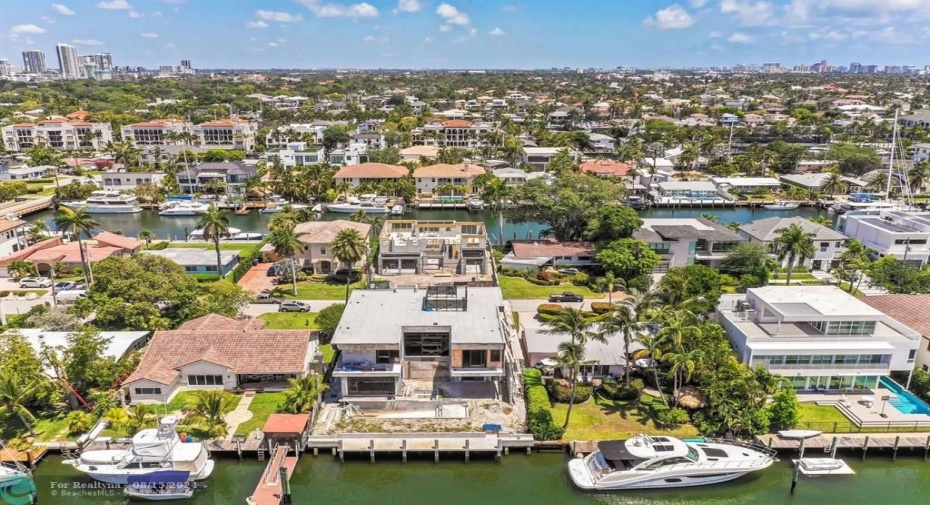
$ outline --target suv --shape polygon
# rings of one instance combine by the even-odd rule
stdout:
[[[348,270],[350,269],[338,269],[331,276],[334,281],[339,282],[346,282],[348,277],[349,282],[357,282],[361,277],[361,271],[356,269]]]
[[[280,304],[279,308],[279,312],[310,312],[311,308],[310,304],[300,301],[285,301]]]
[[[52,281],[48,279],[40,277],[28,277],[20,279],[19,284],[20,288],[47,288],[53,285]]]
[[[581,295],[570,292],[561,293],[553,294],[548,297],[548,302],[583,302],[584,300],[583,296]]]
[[[282,303],[283,299],[275,296],[270,292],[262,292],[255,297],[254,303],[261,304],[271,304]]]

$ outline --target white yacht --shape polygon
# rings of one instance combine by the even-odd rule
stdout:
[[[226,240],[261,240],[263,237],[261,233],[253,232],[242,232],[239,228],[229,227],[228,229],[228,233],[222,238]],[[188,241],[201,241],[205,240],[204,231],[201,229],[194,229],[188,236]]]
[[[162,216],[192,216],[205,213],[209,208],[209,204],[190,201],[176,201],[164,206],[158,214]]]
[[[277,213],[283,211],[286,207],[290,207],[291,210],[299,210],[311,207],[305,204],[284,202],[286,203],[276,203],[272,205],[259,210],[260,213],[264,213],[268,214]]]
[[[112,190],[101,190],[97,191],[93,191],[86,201],[68,202],[63,202],[62,205],[75,209],[84,209],[87,214],[112,214],[135,213],[141,212],[142,208],[138,204],[136,196],[125,194]]]
[[[166,416],[160,420],[158,428],[141,430],[133,436],[130,449],[84,451],[78,458],[62,461],[96,480],[102,482],[116,484],[129,484],[130,478],[134,480],[143,475],[169,470],[188,472],[190,481],[206,479],[212,473],[214,465],[204,444],[200,442],[183,442],[176,433],[177,419],[173,416]]]
[[[774,452],[766,448],[737,441],[700,442],[687,442],[667,436],[640,435],[627,440],[598,442],[598,450],[583,458],[576,458],[569,463],[569,474],[575,485],[582,489],[615,490],[684,487],[713,484],[729,481],[751,472],[764,469],[775,463]]]
[[[362,195],[358,198],[352,197],[347,198],[347,201],[343,203],[334,203],[326,205],[327,211],[338,213],[354,213],[363,210],[368,214],[387,214],[391,212],[391,208],[386,205],[386,198],[368,194]]]

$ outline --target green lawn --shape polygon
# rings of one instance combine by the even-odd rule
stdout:
[[[260,314],[258,318],[267,322],[265,329],[318,329],[315,323],[316,313],[282,312]]]
[[[175,395],[167,405],[167,412],[174,412],[179,410],[186,411],[194,410],[196,408],[200,391],[183,391]],[[235,409],[239,402],[240,397],[234,394],[226,392],[225,394],[229,400],[223,412],[228,412]],[[159,411],[163,412],[161,403],[157,405]]]
[[[22,290],[0,291],[0,293],[7,293],[5,294],[21,297],[25,296],[31,293],[35,294],[40,297],[48,294],[49,290],[47,289],[24,289]]]
[[[839,287],[844,290],[844,291],[849,292],[850,284],[847,282],[840,282]],[[854,287],[852,294],[857,297],[863,297],[866,295],[859,290],[860,289],[855,288]]]
[[[290,282],[279,284],[274,291],[275,296],[279,296],[288,299],[315,300],[344,300],[346,295],[346,287],[344,283],[330,282],[315,282],[306,281],[302,282],[298,282],[297,292],[297,296],[294,296],[293,286]],[[350,294],[353,289],[364,287],[364,279],[351,285],[350,286]]]
[[[36,419],[32,423],[32,428],[36,435],[36,440],[42,442],[46,442],[66,439],[69,435],[65,415],[61,413],[43,412],[32,412]],[[6,440],[22,436],[28,436],[28,432],[17,416],[13,415],[0,418],[0,439]]]
[[[500,276],[499,281],[504,299],[545,299],[552,294],[567,292],[571,292],[583,295],[586,298],[604,298],[606,294],[594,292],[586,286],[576,286],[570,283],[566,283],[556,286],[543,286],[534,284],[522,278],[516,277],[508,277]]]
[[[835,406],[821,406],[811,402],[799,403],[799,420],[798,425],[803,427],[805,423],[850,423],[849,419],[844,415]]]
[[[625,439],[641,433],[664,434],[680,438],[686,438],[699,436],[697,429],[690,425],[684,425],[672,430],[663,430],[656,427],[651,416],[651,407],[661,405],[661,400],[645,395],[637,402],[625,402],[613,400],[596,394],[585,403],[573,407],[569,425],[563,436],[564,441],[585,440]],[[555,425],[562,426],[569,405],[557,403],[551,409]]]
[[[283,403],[286,395],[282,392],[276,392],[272,393],[264,393],[256,394],[249,407],[249,411],[253,414],[252,418],[240,425],[236,430],[235,435],[247,435],[256,429],[262,429],[269,416],[273,413],[277,411],[279,405]]]

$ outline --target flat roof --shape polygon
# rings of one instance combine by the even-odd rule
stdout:
[[[500,320],[501,314],[500,308],[504,304],[500,289],[495,287],[458,287],[458,298],[467,297],[467,310],[458,311],[450,310],[424,311],[424,301],[427,290],[425,286],[417,289],[403,287],[393,290],[356,290],[352,292],[346,309],[331,342],[336,345],[401,344],[404,327],[444,327],[450,330],[452,344],[505,344]]]
[[[668,190],[691,190],[712,191],[716,191],[717,187],[713,182],[705,181],[665,181],[658,184],[661,189]]]
[[[182,266],[216,265],[216,254],[214,250],[210,249],[180,248],[167,248],[162,250],[146,250],[141,252],[158,256],[172,260]],[[235,251],[227,251],[221,250],[219,254],[224,265],[229,263],[238,257],[239,253]]]
[[[118,359],[125,355],[139,340],[149,335],[150,331],[99,331],[100,336],[109,340],[104,351],[104,355]],[[68,348],[67,336],[78,332],[57,331],[49,331],[33,328],[22,328],[20,329],[10,330],[6,333],[16,332],[23,336],[38,353],[42,351],[43,346]],[[45,372],[52,374],[54,370],[46,367]]]
[[[747,289],[747,295],[752,294],[781,314],[786,317],[811,316],[846,316],[861,319],[876,319],[882,317],[884,314],[841,289],[835,286],[767,286]],[[760,310],[761,306],[755,309]]]

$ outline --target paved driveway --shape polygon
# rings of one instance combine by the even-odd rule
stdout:
[[[269,277],[267,273],[268,268],[273,264],[269,263],[261,263],[254,266],[239,280],[238,284],[244,289],[257,294],[267,290],[273,290],[275,287],[274,281],[275,277]]]

